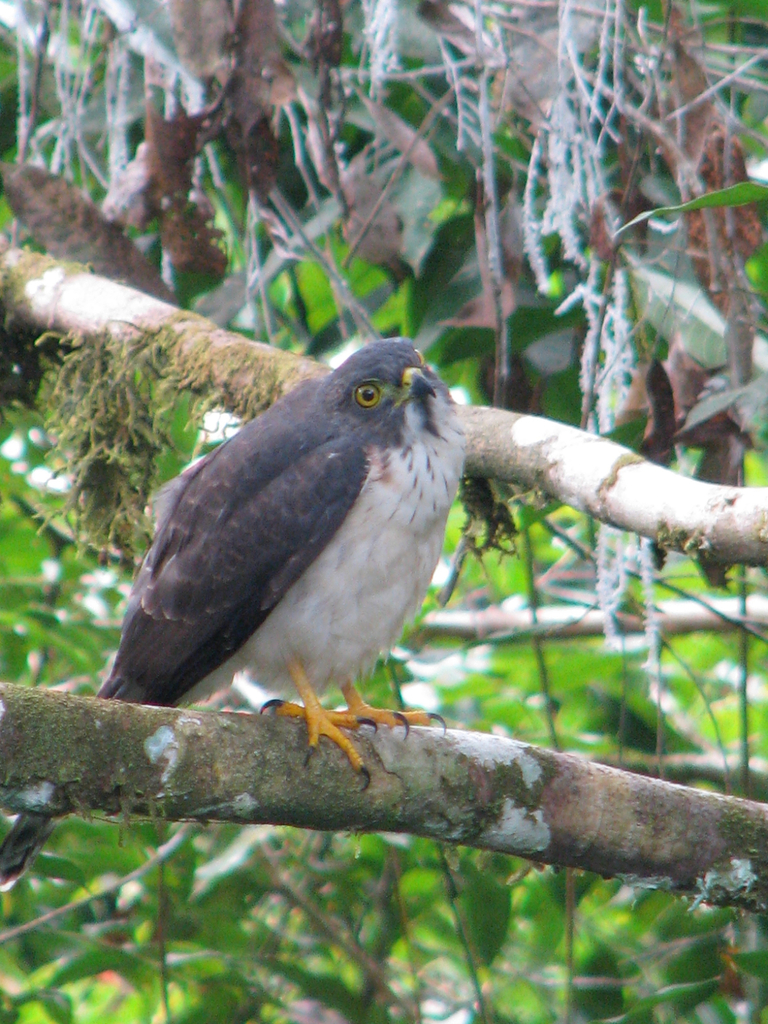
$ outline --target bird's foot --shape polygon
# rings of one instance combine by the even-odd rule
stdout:
[[[355,715],[347,711],[327,711],[316,698],[303,706],[293,702],[271,701],[261,710],[273,709],[276,715],[305,719],[307,726],[310,754],[317,746],[321,736],[325,736],[342,749],[355,770],[367,776],[363,761],[349,737],[341,733],[341,728],[357,729],[360,723]]]
[[[270,700],[262,707],[262,712],[268,709],[274,710],[277,715],[305,719],[308,732],[309,756],[318,745],[321,736],[327,737],[345,753],[353,768],[365,777],[365,788],[370,780],[370,775],[350,738],[343,733],[342,729],[356,730],[367,723],[375,728],[380,724],[391,728],[402,726],[407,734],[411,725],[430,725],[436,721],[445,729],[445,723],[439,715],[419,710],[403,711],[392,711],[371,706],[362,699],[350,682],[342,686],[342,692],[347,702],[347,709],[339,711],[329,711],[322,706],[303,669],[299,664],[293,663],[289,667],[290,673],[304,703],[300,704],[278,700]]]
[[[446,727],[443,719],[439,715],[421,710],[395,711],[373,707],[366,703],[351,684],[347,684],[342,687],[342,692],[347,703],[347,712],[357,719],[358,724],[368,723],[376,726],[380,724],[391,728],[402,726],[407,734],[411,725],[430,725],[436,722],[442,725],[444,732]]]

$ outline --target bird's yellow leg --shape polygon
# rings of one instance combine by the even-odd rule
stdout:
[[[288,667],[291,677],[302,700],[304,706],[288,702],[282,704],[276,708],[276,715],[304,718],[307,724],[309,747],[316,748],[321,736],[325,736],[342,749],[356,771],[365,771],[362,759],[349,738],[342,733],[339,726],[352,729],[358,728],[360,724],[356,715],[350,711],[335,712],[326,710],[321,704],[302,666],[297,662],[291,662]]]
[[[367,721],[392,727],[405,725],[406,729],[411,725],[430,725],[434,720],[443,721],[437,716],[420,710],[400,711],[395,712],[370,706],[361,697],[351,682],[341,685],[342,693],[347,703],[347,710],[358,720]]]

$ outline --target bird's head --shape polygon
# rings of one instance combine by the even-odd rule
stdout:
[[[433,433],[439,430],[441,418],[452,404],[447,388],[435,373],[425,364],[422,356],[407,339],[391,339],[372,343],[354,353],[323,382],[323,400],[336,416],[354,420],[361,429],[369,428],[377,434],[400,439],[407,429],[425,429]]]

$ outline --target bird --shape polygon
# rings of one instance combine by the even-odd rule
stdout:
[[[97,697],[165,706],[199,700],[228,684],[242,670],[280,697],[270,704],[277,714],[305,719],[310,754],[323,736],[342,749],[354,771],[370,776],[348,732],[364,722],[388,726],[430,723],[431,717],[422,711],[394,712],[367,704],[354,686],[389,651],[422,603],[442,551],[446,522],[463,472],[465,440],[456,406],[446,386],[407,338],[397,338],[367,343],[326,376],[304,381],[162,489],[154,501],[155,533],[129,595],[116,657]],[[53,818],[31,811],[20,814],[0,848],[0,888],[9,888],[31,863],[53,830]],[[331,681],[339,685],[347,705],[344,711],[326,711],[319,698]],[[286,700],[296,690],[302,703]]]

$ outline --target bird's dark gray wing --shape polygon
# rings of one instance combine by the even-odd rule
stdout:
[[[166,495],[156,535],[134,585],[124,622],[120,646],[111,674],[99,696],[159,704],[176,704],[193,686],[230,657],[253,634],[279,600],[328,544],[355,502],[367,474],[367,458],[358,438],[328,436],[322,418],[303,408],[297,422],[284,406],[279,415],[259,417],[173,484]]]

